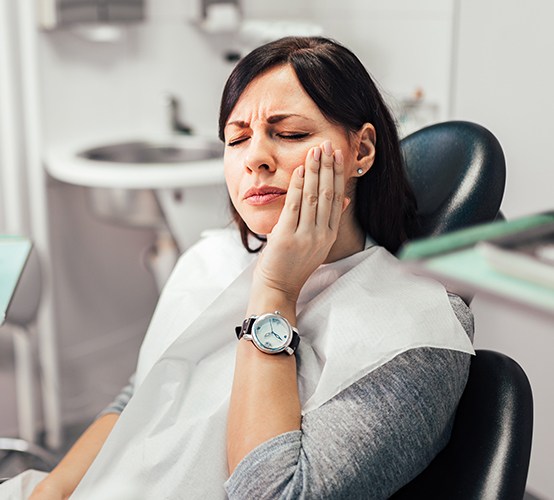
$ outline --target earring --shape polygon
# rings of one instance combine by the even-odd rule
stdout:
[[[363,174],[363,170],[362,168],[358,168],[357,171],[358,175],[362,175]]]

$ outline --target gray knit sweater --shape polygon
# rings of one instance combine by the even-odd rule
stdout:
[[[320,407],[304,416],[300,430],[282,434],[260,445],[242,460],[226,483],[225,488],[230,499],[376,499],[387,498],[421,472],[448,441],[456,408],[467,380],[470,358],[468,354],[449,350],[430,348],[416,348],[403,353],[350,386]],[[450,302],[459,320],[471,339],[473,338],[473,318],[469,309],[459,297],[450,294]],[[120,413],[133,394],[134,380],[133,376],[129,384],[114,401],[102,413]]]

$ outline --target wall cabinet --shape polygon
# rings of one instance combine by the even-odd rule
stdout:
[[[39,23],[43,29],[54,29],[77,24],[104,23],[126,23],[139,22],[144,19],[144,0],[40,0],[39,5]]]

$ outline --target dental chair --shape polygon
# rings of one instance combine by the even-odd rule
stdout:
[[[504,354],[487,350],[477,350],[477,355],[472,358],[468,381],[457,410],[450,441],[422,473],[392,496],[393,500],[421,499],[476,500],[488,499],[521,500],[524,496],[530,457],[533,422],[533,404],[531,387],[523,370],[516,362]]]
[[[422,473],[392,496],[393,500],[420,499],[478,500],[485,499],[521,500],[524,495],[530,457],[533,423],[533,404],[531,387],[523,370],[514,360],[498,352],[479,350],[472,359],[468,381],[457,410],[449,443]],[[493,221],[498,217],[505,184],[505,160],[500,144],[490,132],[481,126],[469,122],[453,121],[429,126],[408,136],[401,141],[408,177],[416,195],[421,226],[421,237],[429,237],[476,224]]]
[[[401,143],[408,179],[415,193],[418,205],[418,216],[422,232],[417,237],[430,237],[466,227],[495,220],[498,216],[504,191],[506,174],[504,154],[499,143],[492,133],[480,125],[462,121],[449,121],[424,128],[404,138]]]

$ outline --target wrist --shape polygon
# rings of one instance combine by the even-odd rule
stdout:
[[[302,287],[302,285],[296,284],[290,278],[284,279],[275,279],[275,277],[268,276],[262,269],[256,268],[254,272],[252,283],[252,291],[251,296],[255,295],[261,297],[266,296],[273,298],[296,303]]]
[[[283,352],[277,355],[269,355],[261,351],[255,346],[253,342],[243,340],[238,342],[237,349],[237,359],[248,363],[252,366],[256,366],[256,363],[263,365],[271,364],[275,366],[290,366],[295,364],[295,356],[290,356]]]
[[[254,279],[250,293],[250,297],[247,309],[247,315],[258,315],[278,310],[294,327],[296,324],[296,306],[298,294],[283,290]]]

